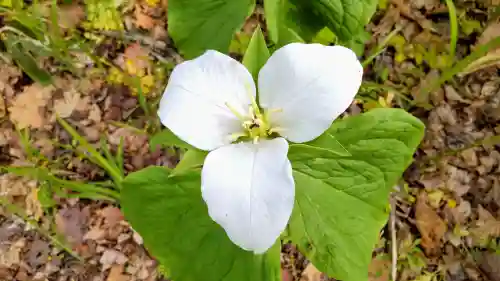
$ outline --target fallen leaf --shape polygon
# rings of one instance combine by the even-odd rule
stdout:
[[[300,281],[321,281],[322,276],[323,274],[311,263],[309,263],[306,267],[302,273]]]
[[[150,66],[150,61],[148,51],[143,48],[139,43],[135,43],[130,45],[125,49],[124,54],[125,64],[125,68],[129,74],[134,75],[144,76],[147,68]]]
[[[65,236],[68,241],[71,245],[76,246],[80,245],[83,241],[84,233],[88,216],[89,216],[88,209],[81,210],[79,207],[75,206],[76,207],[66,207],[62,209],[56,214],[55,221],[58,231]]]
[[[417,197],[416,210],[416,224],[419,231],[422,237],[422,245],[427,255],[434,255],[438,253],[440,249],[443,237],[446,232],[446,225],[444,221],[439,216],[434,209],[429,206],[427,202],[428,200],[427,196],[425,192],[421,192]]]
[[[469,190],[471,186],[470,187],[471,180],[472,182],[471,176],[467,170],[461,169],[451,165],[447,165],[446,170],[447,179],[446,184],[446,188],[454,193],[458,196],[462,196],[466,194]]]
[[[377,258],[373,258],[370,264],[369,269],[369,276],[368,280],[371,281],[389,281],[390,278],[389,278],[391,270],[391,262],[387,259],[376,257]]]
[[[100,211],[100,214],[105,218],[105,222],[107,225],[107,227],[112,227],[117,224],[124,219],[124,218],[123,214],[119,208],[111,206],[108,206]]]
[[[483,252],[479,252],[477,258],[479,266],[489,278],[490,280],[495,281],[500,281],[500,256],[496,253]]]
[[[27,257],[27,262],[31,268],[35,269],[41,266],[46,264],[48,261],[49,256],[50,252],[50,248],[47,242],[43,241],[44,240],[37,239],[31,244]]]
[[[111,268],[107,278],[106,281],[127,281],[130,279],[128,275],[123,274],[123,266],[121,265],[115,265],[111,267]]]
[[[106,233],[105,230],[98,228],[94,228],[90,230],[84,235],[83,240],[94,240],[94,241],[103,239],[104,238]]]
[[[63,5],[59,7],[58,16],[59,17],[58,24],[62,27],[68,29],[70,29],[76,27],[85,17],[85,11],[83,6],[77,4],[74,4],[70,5]]]
[[[489,212],[480,205],[477,209],[478,217],[479,218],[475,221],[475,225],[470,231],[472,235],[480,240],[486,240],[492,237],[500,237],[500,221],[498,220]]]
[[[100,259],[100,263],[103,265],[103,269],[106,269],[116,264],[121,265],[125,264],[128,260],[128,258],[122,253],[112,249],[109,249],[105,250]]]
[[[62,118],[66,118],[70,117],[73,112],[77,107],[78,104],[81,103],[81,98],[80,94],[73,90],[68,91],[64,92],[63,97],[54,101],[54,111]]]
[[[156,21],[151,17],[145,13],[144,12],[140,5],[136,5],[135,8],[134,12],[135,18],[135,23],[137,27],[142,28],[148,30],[152,29],[156,25]]]
[[[7,248],[9,249],[7,250],[2,249],[2,244],[0,244],[0,265],[8,267],[10,267],[14,265],[19,265],[21,261],[21,253],[24,248],[26,244],[26,242],[25,238],[21,238]]]
[[[41,128],[45,123],[45,116],[41,111],[47,104],[51,97],[51,93],[54,88],[51,86],[44,87],[37,83],[32,84],[32,85],[25,87],[23,92],[17,96],[8,110],[10,114],[11,121],[15,123],[19,129],[29,128],[27,127],[36,128]]]
[[[418,9],[420,9],[424,8],[429,11],[432,10],[440,5],[440,1],[438,0],[411,0],[411,2],[412,6]]]

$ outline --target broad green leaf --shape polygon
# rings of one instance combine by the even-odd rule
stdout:
[[[167,128],[165,128],[160,132],[159,132],[153,136],[151,138],[149,142],[152,149],[156,149],[158,146],[163,147],[170,146],[174,146],[187,149],[195,149],[194,147],[188,144],[177,137],[172,131]]]
[[[329,45],[335,42],[336,40],[336,35],[327,27],[325,27],[319,31],[312,40],[311,43],[317,43],[325,45]]]
[[[280,25],[282,25],[285,18],[285,14],[286,10],[285,11],[286,0],[264,0],[264,9],[267,29],[269,37],[272,42],[278,42],[279,36]]]
[[[286,4],[285,9],[286,13],[284,26],[289,29],[302,38],[303,41],[310,42],[313,38],[320,30],[324,28],[326,24],[323,20],[313,8],[311,5],[307,4],[309,0],[289,0]],[[280,43],[287,38],[281,38],[284,35],[280,34]]]
[[[306,10],[311,11],[317,17],[312,20],[307,20],[301,24],[305,26],[312,27],[319,23],[328,26],[342,41],[350,41],[352,37],[364,30],[364,26],[369,22],[376,9],[379,0],[359,0],[355,1],[349,0],[291,0],[295,4],[299,11]]]
[[[255,5],[255,0],[170,0],[168,4],[168,30],[176,45],[184,56],[188,58],[192,58],[200,55],[207,50],[211,49],[227,53],[232,38],[235,31],[241,27],[247,16],[253,9]]]
[[[291,146],[293,146],[302,145],[308,147],[315,147],[315,148],[328,150],[332,153],[342,156],[351,156],[351,155],[347,149],[329,132],[325,132],[324,134],[312,141],[307,143],[299,144],[291,144]],[[291,150],[292,154],[295,150]]]
[[[207,208],[201,196],[201,181],[199,173],[193,173],[176,176],[171,176],[166,169],[159,167],[149,167],[143,170],[131,174],[125,179],[121,205],[124,214],[135,230],[143,237],[145,245],[162,266],[168,274],[168,278],[177,281],[253,281],[257,280],[268,281],[280,281],[280,242],[276,243],[265,255],[255,255],[251,252],[245,251],[233,244],[226,235],[223,229],[210,219]]]
[[[263,65],[264,65],[270,56],[265,40],[260,27],[258,27],[254,32],[245,54],[243,58],[243,64],[249,71],[252,75],[255,81],[257,81],[258,74]]]
[[[377,7],[378,0],[360,0],[356,1],[346,0],[309,0],[312,5],[314,10],[320,14],[330,29],[343,41],[349,41],[354,36],[363,31],[366,24],[368,24]]]
[[[290,147],[289,157],[292,163],[296,185],[296,202],[289,227],[289,236],[299,247],[319,270],[326,273],[330,276],[345,281],[356,281],[367,280],[369,263],[371,259],[371,253],[377,241],[380,229],[386,223],[389,192],[407,166],[411,163],[413,154],[423,136],[424,126],[419,120],[402,110],[396,109],[376,109],[367,113],[335,122],[328,132],[348,150],[351,156],[343,156],[330,152],[328,147],[300,147],[300,151],[295,151],[294,145]]]
[[[340,42],[340,45],[344,46],[348,48],[349,48],[355,52],[357,56],[362,56],[364,52],[365,47],[365,43],[372,37],[371,33],[368,32],[364,30],[361,30],[360,32],[352,36],[350,40],[348,41],[344,41]]]

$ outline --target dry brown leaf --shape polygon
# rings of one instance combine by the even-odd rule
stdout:
[[[106,269],[110,267],[115,264],[120,265],[121,265],[125,264],[128,260],[128,258],[122,253],[112,249],[109,249],[105,250],[100,259],[100,263],[103,265],[103,269]]]
[[[58,14],[59,18],[58,22],[60,26],[64,28],[69,29],[76,27],[85,17],[85,11],[83,6],[77,4],[74,4],[70,5],[62,5],[59,9]]]
[[[434,255],[438,253],[440,249],[443,238],[447,228],[445,222],[441,218],[435,211],[435,210],[428,205],[427,200],[427,196],[425,192],[421,192],[417,197],[416,208],[416,224],[419,231],[422,237],[422,245],[427,255]]]
[[[150,16],[146,14],[140,6],[141,5],[136,5],[135,8],[134,12],[135,18],[135,23],[137,27],[142,28],[148,30],[152,29],[156,25],[156,21]]]
[[[100,211],[100,214],[105,218],[105,222],[107,227],[112,227],[114,226],[124,219],[124,218],[123,214],[119,208],[111,206],[108,206]]]
[[[477,256],[479,266],[489,278],[490,280],[495,281],[499,281],[500,279],[500,257],[499,255],[495,253],[483,252],[479,252]]]
[[[424,8],[427,10],[431,10],[435,8],[440,5],[440,1],[438,0],[412,0],[410,1],[412,5],[412,6],[418,9],[420,9]]]
[[[9,246],[7,246],[7,250],[6,250],[2,248],[6,245],[0,245],[0,266],[3,266],[10,267],[13,265],[19,265],[21,261],[21,253],[24,248],[26,244],[26,242],[25,238],[20,238],[20,239],[16,241],[16,242]]]
[[[476,223],[476,227],[471,231],[477,234],[484,238],[491,237],[500,237],[500,221],[496,219],[493,215],[481,206],[479,206],[477,210],[478,216]]]
[[[369,276],[368,280],[371,281],[389,281],[390,278],[389,278],[391,270],[391,263],[389,260],[380,258],[374,258],[371,262],[369,268]]]
[[[128,275],[123,274],[123,266],[121,265],[116,265],[112,267],[111,267],[110,271],[106,280],[107,281],[127,281],[130,279]]]
[[[144,75],[147,69],[150,65],[150,60],[148,55],[148,51],[143,48],[139,43],[135,43],[129,46],[124,50],[125,67],[129,74],[134,75]]]
[[[70,117],[73,112],[77,107],[78,104],[81,103],[81,98],[80,94],[73,90],[68,91],[64,92],[63,97],[63,98],[55,100],[54,103],[54,111],[62,118],[66,118]]]
[[[306,267],[302,273],[300,281],[321,281],[322,276],[323,274],[311,263],[309,263]]]
[[[58,231],[65,236],[69,243],[74,246],[78,246],[82,243],[87,220],[89,215],[88,209],[81,210],[80,208],[75,206],[76,207],[66,207],[62,209],[56,214],[55,219],[56,226]]]
[[[27,127],[36,128],[41,128],[45,123],[45,116],[41,111],[47,104],[51,97],[51,93],[54,88],[51,86],[44,87],[37,83],[36,83],[24,88],[24,91],[15,98],[12,105],[9,109],[10,117],[11,121],[17,125],[19,129],[29,128]]]
[[[39,239],[37,239],[30,245],[28,254],[27,255],[27,263],[31,266],[29,267],[34,268],[34,269],[46,264],[48,263],[50,252],[50,248],[47,242]]]

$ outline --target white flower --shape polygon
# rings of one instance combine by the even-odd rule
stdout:
[[[294,204],[295,186],[290,162],[287,157],[289,141],[299,143],[310,141],[321,135],[341,113],[348,108],[360,86],[363,72],[361,65],[353,52],[345,47],[292,43],[276,51],[262,68],[258,77],[258,106],[256,102],[256,87],[251,75],[243,65],[228,56],[215,51],[208,51],[198,58],[183,62],[174,69],[160,104],[158,114],[162,123],[181,139],[199,149],[209,151],[202,170],[202,196],[208,207],[209,214],[213,220],[223,227],[231,240],[245,250],[263,253],[273,245],[288,223]]]

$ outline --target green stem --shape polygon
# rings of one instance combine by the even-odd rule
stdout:
[[[458,38],[458,22],[456,10],[453,0],[446,0],[446,3],[448,7],[450,23],[451,34],[450,49],[450,53],[451,63],[455,57],[456,49]]]

